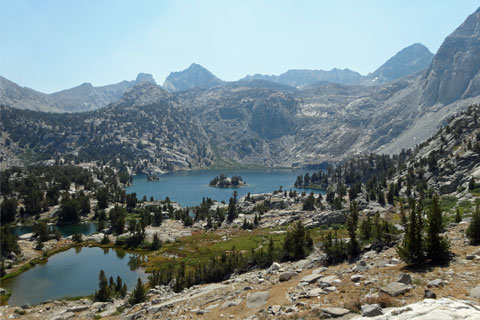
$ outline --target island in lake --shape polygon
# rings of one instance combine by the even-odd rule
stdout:
[[[160,179],[158,175],[156,174],[148,174],[147,177],[147,181],[159,181]]]
[[[215,187],[226,188],[232,188],[244,186],[246,185],[241,176],[233,176],[229,178],[224,174],[220,174],[220,176],[216,176],[213,180],[210,181],[209,186]]]

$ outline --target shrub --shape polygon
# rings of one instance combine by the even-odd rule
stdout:
[[[287,260],[294,260],[301,259],[305,258],[313,247],[313,243],[312,239],[308,230],[306,230],[302,222],[298,221],[294,226],[289,229],[285,238],[283,246],[284,252],[284,258]]]
[[[339,263],[343,261],[347,258],[347,247],[346,243],[342,240],[338,238],[336,230],[332,236],[332,232],[328,232],[327,236],[322,235],[322,248],[326,255],[327,263],[332,264]]]

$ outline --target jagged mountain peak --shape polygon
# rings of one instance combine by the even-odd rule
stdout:
[[[416,43],[404,48],[398,52],[375,71],[367,76],[366,84],[376,84],[389,82],[423,70],[428,68],[434,56],[427,47],[420,43]]]
[[[147,73],[139,73],[136,78],[135,83],[135,84],[139,84],[143,82],[148,82],[156,85],[157,84],[155,80],[151,74]]]
[[[171,72],[169,76],[166,79],[163,86],[165,89],[172,92],[177,91],[182,91],[190,89],[196,87],[211,87],[223,84],[224,82],[218,78],[208,70],[202,66],[193,62],[188,68],[182,71],[175,72]]]

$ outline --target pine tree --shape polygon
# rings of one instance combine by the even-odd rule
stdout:
[[[459,208],[458,207],[456,208],[455,223],[459,223],[463,220],[462,219],[461,213]]]
[[[403,201],[400,201],[400,214],[401,224],[405,231],[407,230],[408,226],[407,219],[404,208]]]
[[[420,205],[416,205],[415,200],[411,200],[411,210],[408,225],[404,239],[402,245],[397,247],[397,252],[401,259],[410,264],[416,264],[425,262],[425,257],[423,249],[423,235],[422,224],[423,226],[422,217],[422,209]]]
[[[394,204],[394,185],[392,182],[389,187],[389,189],[387,195],[387,202],[392,205]]]
[[[231,197],[229,201],[228,212],[227,219],[229,223],[232,223],[233,221],[236,217],[236,208],[235,203],[233,198]]]
[[[115,292],[115,290],[116,286],[113,278],[112,275],[109,279],[109,286],[110,292],[113,292],[111,293]]]
[[[347,257],[347,248],[343,240],[338,239],[337,232],[336,230],[333,237],[331,231],[326,235],[328,236],[322,235],[322,248],[325,253],[326,257],[327,263],[330,264],[338,263],[344,261]]]
[[[426,253],[427,257],[435,261],[441,260],[447,258],[448,253],[450,244],[446,238],[439,236],[443,229],[442,222],[442,211],[440,207],[439,201],[439,197],[436,193],[433,198],[432,206],[429,212],[427,228],[426,247]]]
[[[372,235],[372,225],[370,216],[367,216],[367,218],[363,220],[360,226],[360,235],[362,240],[367,241],[371,239]]]
[[[347,227],[350,239],[348,245],[348,253],[350,257],[353,257],[357,255],[360,251],[360,247],[356,235],[358,223],[358,211],[357,204],[354,200],[350,205],[350,214],[347,219]]]
[[[383,235],[381,226],[380,215],[378,211],[375,214],[374,220],[375,234],[375,241],[379,243],[381,243],[383,239]]]
[[[305,258],[307,254],[313,247],[313,242],[309,232],[305,228],[301,221],[297,221],[287,232],[284,242],[283,247],[285,256],[288,260],[293,259],[295,260]]]
[[[477,204],[475,212],[473,213],[471,222],[469,226],[466,231],[466,234],[472,244],[475,245],[480,244],[480,205],[478,204]]]
[[[303,210],[310,211],[314,210],[315,209],[314,204],[315,204],[315,200],[313,192],[311,192],[303,204]]]
[[[159,238],[158,237],[157,233],[155,233],[153,237],[152,243],[151,246],[151,250],[158,250],[161,246],[161,242]]]
[[[95,301],[106,302],[110,300],[110,295],[111,295],[109,287],[107,278],[104,271],[100,269],[99,278],[99,288],[98,292],[95,292],[94,299]]]
[[[469,182],[469,190],[474,190],[476,188],[476,184],[474,179],[472,176]]]
[[[132,293],[129,301],[132,305],[140,303],[145,301],[147,299],[145,289],[142,282],[140,278],[138,278],[136,287],[134,289]]]
[[[126,296],[127,292],[127,288],[126,284],[123,284],[122,288],[120,292],[120,296],[123,298]]]
[[[120,293],[122,289],[123,285],[123,282],[120,276],[117,276],[115,287],[115,291],[118,293]]]

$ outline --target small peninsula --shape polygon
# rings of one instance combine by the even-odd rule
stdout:
[[[224,174],[220,174],[220,176],[216,176],[213,180],[210,181],[209,186],[215,187],[226,188],[234,188],[244,186],[246,186],[246,184],[243,180],[241,176],[233,176],[229,178]]]

